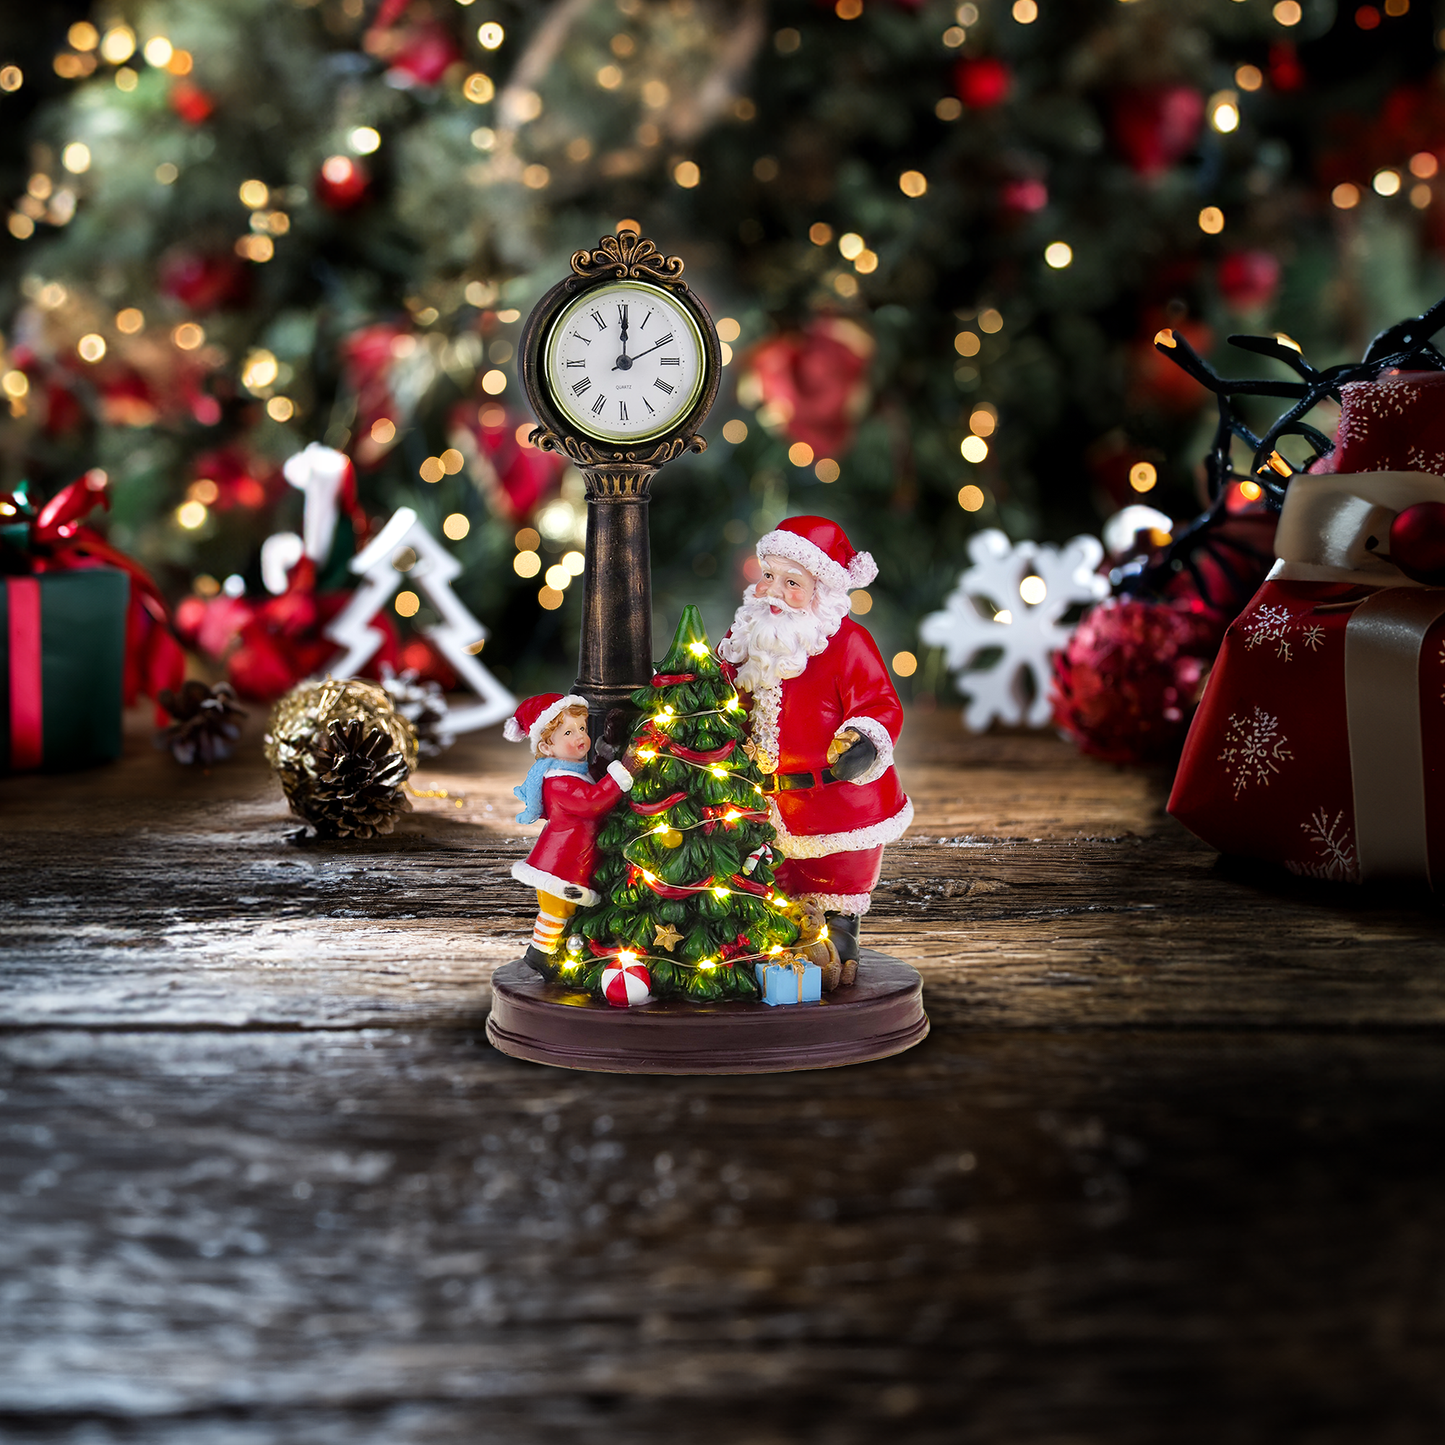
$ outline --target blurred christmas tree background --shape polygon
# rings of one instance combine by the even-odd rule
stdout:
[[[1172,326],[1228,374],[1260,374],[1260,359],[1227,352],[1230,331],[1283,331],[1319,366],[1360,356],[1372,334],[1445,293],[1441,23],[1426,0],[1355,6],[1324,0],[835,0],[188,0],[87,4],[43,0],[0,16],[1,232],[0,489],[45,498],[92,467],[109,474],[110,540],[151,566],[214,668],[263,599],[262,543],[301,526],[302,498],[279,468],[310,441],[345,450],[357,467],[362,528],[408,504],[465,564],[456,591],[492,631],[485,662],[518,693],[567,684],[575,664],[585,515],[580,478],[524,441],[531,422],[514,364],[520,321],[577,250],[628,219],[685,264],[727,343],[728,368],[704,453],[668,467],[652,500],[657,637],[694,600],[719,635],[745,581],[756,537],[790,512],[832,516],[880,562],[880,580],[856,602],[919,703],[948,686],[915,630],[952,587],[975,529],[1060,540],[1141,499],[1180,520],[1199,508],[1199,463],[1215,420],[1211,398],[1152,348],[1155,332]],[[403,643],[427,608],[394,619]]]

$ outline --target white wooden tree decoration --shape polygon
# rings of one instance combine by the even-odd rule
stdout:
[[[992,528],[974,535],[967,544],[972,565],[964,571],[942,610],[924,617],[919,632],[924,644],[945,648],[945,664],[969,699],[962,715],[965,726],[976,733],[986,730],[995,718],[1012,725],[1046,726],[1052,715],[1049,690],[1053,654],[1064,646],[1074,628],[1061,620],[1073,606],[1096,602],[1108,594],[1108,581],[1095,572],[1105,553],[1098,539],[1081,534],[1059,548],[1026,541],[1011,546],[1004,532]],[[981,656],[991,650],[1000,654],[991,665]]]
[[[438,625],[423,629],[480,700],[475,704],[448,710],[447,727],[456,734],[500,722],[514,712],[517,700],[480,662],[473,651],[489,634],[454,593],[451,584],[461,571],[461,565],[423,526],[411,508],[398,509],[383,529],[350,563],[350,570],[364,579],[345,609],[329,624],[325,635],[347,650],[328,669],[337,677],[354,676],[370,660],[383,640],[383,633],[370,625],[377,613],[389,603],[403,584],[423,592],[443,618]],[[414,557],[403,573],[395,564],[405,550]]]

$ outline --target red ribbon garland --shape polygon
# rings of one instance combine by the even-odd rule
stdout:
[[[696,673],[679,673],[675,674],[655,674],[650,682],[654,688],[690,682],[696,679]]]
[[[735,889],[757,896],[766,897],[769,893],[769,889],[751,879],[736,873],[730,876],[730,882]]]
[[[123,700],[129,706],[141,692],[155,699],[164,688],[178,689],[184,681],[185,657],[173,634],[169,609],[153,577],[138,563],[109,545],[98,533],[80,522],[97,504],[110,508],[105,481],[93,471],[59,491],[29,523],[28,547],[33,573],[84,568],[87,558],[119,568],[127,574],[132,584],[128,614]],[[163,723],[168,716],[158,703],[156,713],[158,723]],[[39,647],[37,611],[35,647]],[[14,497],[0,497],[18,507]]]
[[[678,791],[661,800],[653,803],[645,803],[631,802],[630,806],[633,812],[640,815],[650,817],[656,816],[687,797],[687,793],[683,791]]]
[[[731,756],[736,744],[730,741],[719,748],[706,751],[696,751],[674,742],[670,746],[671,753],[681,759],[695,763],[707,765],[718,763]]]
[[[642,880],[650,890],[663,899],[678,900],[689,898],[701,890],[699,885],[681,886],[666,884],[654,875]],[[709,882],[701,887],[711,886]]]

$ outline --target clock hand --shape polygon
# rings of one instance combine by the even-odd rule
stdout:
[[[631,366],[631,359],[627,356],[628,333],[628,308],[626,304],[620,304],[619,309],[621,353],[613,369],[629,370]]]
[[[673,335],[669,333],[652,346],[630,358],[624,358],[628,364],[621,369],[629,369],[632,363],[656,349],[673,341]],[[615,365],[614,370],[619,369]]]

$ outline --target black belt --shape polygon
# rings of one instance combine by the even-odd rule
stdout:
[[[825,767],[820,773],[807,772],[784,774],[763,774],[760,786],[764,794],[805,789],[830,784],[838,780],[830,768]]]

